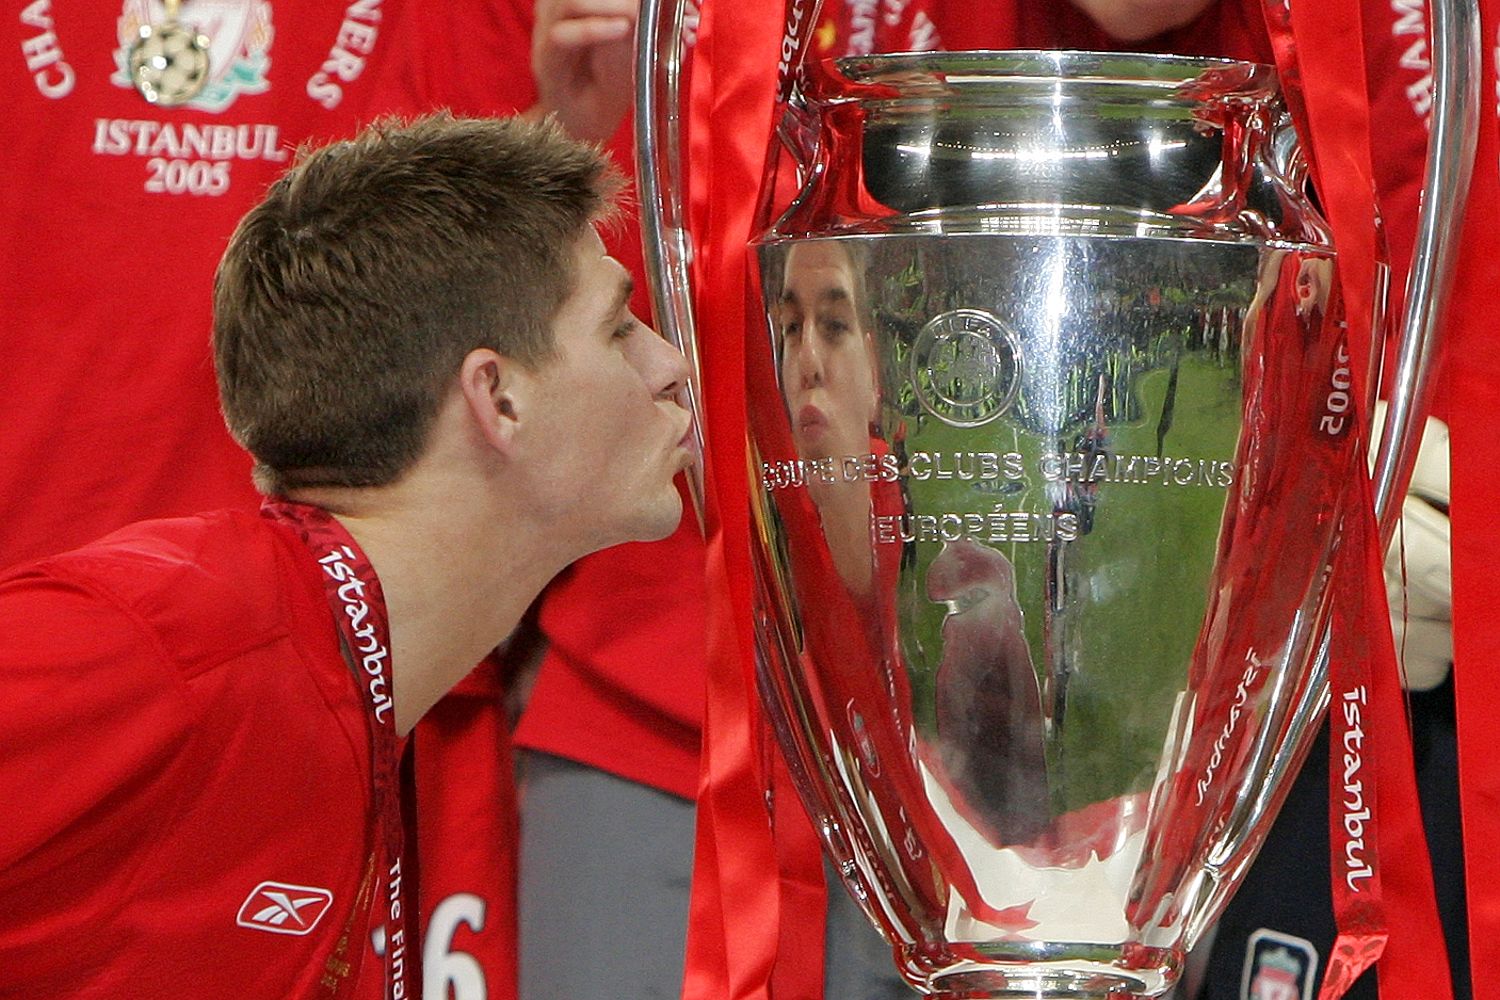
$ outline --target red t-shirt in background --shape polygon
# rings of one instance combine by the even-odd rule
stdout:
[[[706,613],[704,545],[690,502],[684,499],[685,515],[675,534],[663,542],[630,544],[608,549],[581,560],[559,577],[542,597],[537,622],[548,640],[548,649],[514,736],[516,746],[551,753],[684,798],[692,798],[697,786],[706,661]]]
[[[528,50],[530,5],[428,5],[392,0],[311,6],[248,0],[205,7],[214,79],[201,96],[178,108],[152,107],[133,89],[120,70],[127,37],[145,17],[143,0],[115,4],[30,4],[10,20],[0,82],[9,100],[7,155],[0,164],[0,302],[0,525],[0,567],[73,547],[140,518],[256,503],[246,455],[229,439],[219,414],[209,346],[212,274],[234,225],[290,162],[292,147],[306,140],[343,137],[376,113],[450,105],[458,111],[504,113],[532,104],[534,92],[526,65],[492,55]]]

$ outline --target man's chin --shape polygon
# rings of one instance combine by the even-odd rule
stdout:
[[[683,505],[681,497],[674,486],[669,486],[665,495],[646,512],[636,533],[634,540],[644,542],[658,541],[669,537],[677,530],[683,515]]]

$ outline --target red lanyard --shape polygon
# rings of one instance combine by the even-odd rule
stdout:
[[[374,805],[384,837],[384,854],[387,866],[379,895],[386,903],[384,960],[387,1000],[404,1000],[408,997],[405,923],[403,919],[405,900],[402,867],[404,839],[398,778],[399,740],[395,727],[388,619],[382,589],[373,567],[348,531],[327,510],[282,500],[267,500],[262,506],[262,515],[291,527],[313,555],[323,572],[324,589],[339,633],[341,650],[364,700],[371,743]]]

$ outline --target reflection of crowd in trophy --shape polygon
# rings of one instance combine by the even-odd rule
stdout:
[[[855,457],[872,451],[880,404],[878,378],[862,269],[838,243],[795,247],[788,255],[777,323],[782,388],[790,417],[793,441],[800,457],[806,459]],[[864,480],[826,484],[814,479],[807,487],[820,512],[830,552],[841,579],[858,595],[868,595],[875,586],[868,529],[871,484]]]
[[[1034,389],[1024,382],[1011,412],[1018,424],[1035,429],[1045,425],[1038,411],[1061,406],[1064,425],[1086,425],[1094,421],[1100,377],[1107,379],[1103,410],[1108,421],[1139,419],[1142,415],[1135,384],[1141,375],[1170,368],[1175,358],[1190,353],[1210,364],[1236,365],[1244,318],[1239,313],[1251,293],[1248,281],[1215,289],[1207,294],[1191,294],[1183,287],[1141,287],[1128,259],[1105,256],[1089,262],[1095,281],[1091,300],[1077,299],[1067,322],[1085,322],[1110,336],[1080,343],[1112,346],[1072,358],[1068,381],[1060,399],[1038,400]],[[944,261],[944,252],[915,251],[900,270],[886,277],[874,296],[873,314],[884,336],[892,339],[885,379],[899,388],[889,402],[919,430],[928,418],[903,374],[919,331],[928,318],[960,305],[995,300],[996,279],[980,279],[956,270]],[[872,262],[887,270],[894,265],[877,250],[871,251]]]

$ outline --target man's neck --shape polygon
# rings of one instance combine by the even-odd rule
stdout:
[[[425,712],[468,674],[513,631],[531,601],[566,562],[538,542],[537,536],[484,503],[468,503],[448,490],[406,486],[354,491],[308,491],[297,498],[328,509],[353,537],[373,565],[384,593],[391,631],[391,662],[397,732],[405,736]]]

